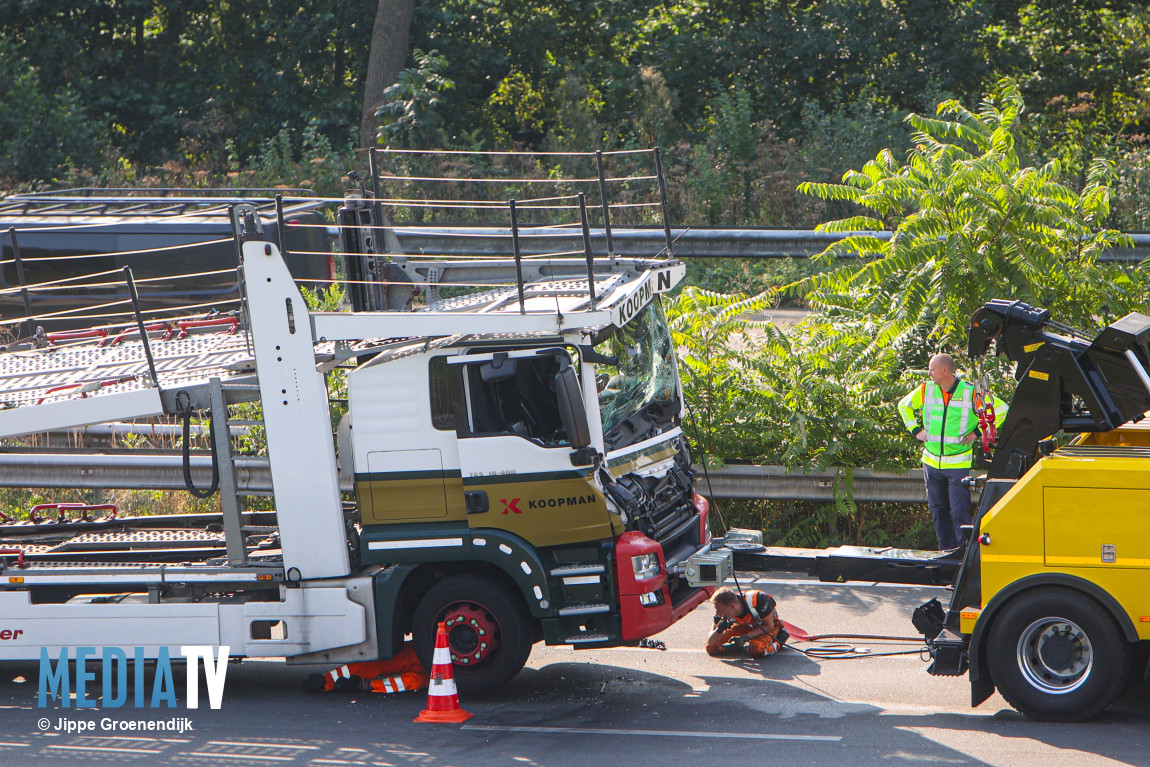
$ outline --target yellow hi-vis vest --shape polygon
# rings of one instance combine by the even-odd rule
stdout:
[[[973,456],[973,444],[964,444],[963,439],[974,432],[978,425],[978,418],[974,408],[974,385],[960,378],[948,402],[944,398],[941,387],[932,383],[918,386],[899,401],[898,407],[907,428],[916,434],[919,428],[915,412],[921,409],[923,425],[927,433],[922,456],[923,464],[940,469],[971,468]],[[1007,406],[995,396],[994,401],[996,426],[1000,426],[1006,415]]]

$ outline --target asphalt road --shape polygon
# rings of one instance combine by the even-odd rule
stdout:
[[[931,678],[918,654],[817,661],[791,651],[760,661],[711,659],[700,647],[712,621],[705,605],[659,637],[669,648],[584,651],[536,646],[527,669],[495,695],[462,702],[475,716],[464,725],[413,724],[411,720],[425,705],[425,695],[303,694],[299,684],[316,667],[289,667],[282,663],[249,661],[228,668],[223,708],[85,710],[36,708],[37,664],[5,664],[0,670],[0,765],[80,764],[203,765],[366,765],[440,767],[471,765],[547,766],[760,764],[767,765],[1056,765],[1150,765],[1150,687],[1135,684],[1111,710],[1087,724],[1064,725],[1027,722],[996,695],[977,709],[970,708],[967,678]],[[941,591],[933,589],[772,581],[756,584],[779,598],[781,616],[811,633],[857,633],[911,636],[910,610]],[[106,732],[99,721],[166,720],[187,716],[194,729],[184,732]],[[915,645],[862,641],[852,643],[876,652],[915,649]],[[58,731],[60,723],[93,723],[97,729],[80,734]],[[183,705],[182,673],[174,680]]]

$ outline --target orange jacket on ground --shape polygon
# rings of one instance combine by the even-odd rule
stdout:
[[[324,675],[324,690],[333,690],[337,681],[341,678],[357,677],[370,682],[370,687],[373,692],[391,693],[427,688],[429,681],[429,677],[410,644],[405,644],[404,648],[390,660],[366,661],[347,664],[336,668]]]

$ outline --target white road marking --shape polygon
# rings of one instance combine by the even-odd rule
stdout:
[[[460,729],[469,730],[558,734],[581,734],[680,737],[727,739],[743,739],[797,741],[838,742],[842,740],[841,736],[795,735],[755,733],[645,730],[631,729],[587,728],[574,727],[477,725],[463,725]]]
[[[162,750],[135,748],[96,746],[84,746],[51,744],[45,747],[49,749],[108,752],[127,753],[150,754],[164,754]]]
[[[32,744],[28,743],[2,742],[0,743],[0,747],[28,747]]]
[[[125,741],[144,742],[157,744],[162,743],[187,743],[192,742],[188,739],[164,738],[132,737],[134,736],[99,736],[101,740],[107,739],[108,740]],[[97,736],[88,736],[91,737],[99,737]]]
[[[318,750],[321,747],[313,745],[286,744],[228,741],[209,741],[207,745],[248,747],[259,748],[302,749]]]
[[[223,752],[188,752],[179,756],[203,757],[210,758],[228,758],[258,760],[292,761],[298,757],[290,756],[260,755],[254,754],[239,754]]]

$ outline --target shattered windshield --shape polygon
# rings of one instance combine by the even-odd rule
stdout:
[[[674,345],[659,299],[655,298],[637,317],[595,348],[600,355],[613,358],[612,363],[600,364],[607,374],[599,377],[599,401],[604,437],[609,448],[616,448],[639,441],[668,428],[679,415],[678,379]]]

